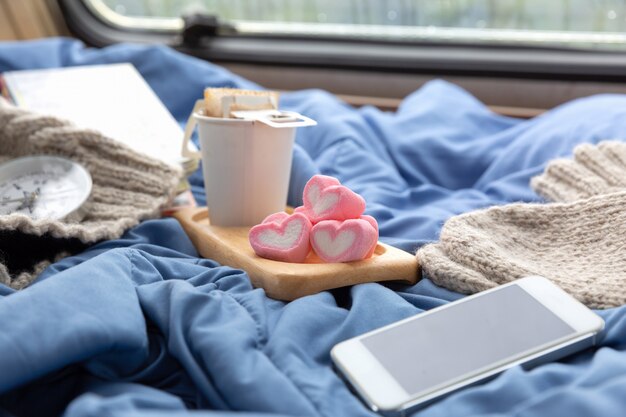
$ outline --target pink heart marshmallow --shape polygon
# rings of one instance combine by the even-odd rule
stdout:
[[[278,261],[289,262],[303,262],[309,253],[311,248],[310,241],[311,222],[304,214],[300,213],[289,214],[281,212],[268,216],[262,223],[251,228],[249,234],[249,241],[255,253],[261,257]]]
[[[365,259],[370,258],[373,254],[376,248],[378,242],[379,232],[378,224],[375,218],[371,216],[367,215],[362,215],[360,218],[370,223],[375,230],[376,234],[376,239],[373,243],[369,251],[364,258]]]
[[[318,257],[326,262],[346,262],[362,260],[371,255],[378,239],[378,234],[375,227],[366,219],[358,218],[360,219],[350,219],[342,221],[332,220],[327,220],[321,221],[312,227],[311,232],[311,244]]]
[[[306,214],[313,224],[325,220],[337,220],[358,219],[363,213],[365,209],[365,201],[361,196],[344,186],[340,185],[339,181],[335,178],[322,175],[315,175],[309,180],[305,186],[303,196],[304,208],[301,212]]]

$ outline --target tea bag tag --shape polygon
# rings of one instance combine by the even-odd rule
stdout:
[[[251,110],[247,111],[235,111],[231,112],[231,115],[238,119],[257,121],[274,128],[287,128],[311,126],[317,125],[316,121],[300,114],[296,112],[276,110]]]

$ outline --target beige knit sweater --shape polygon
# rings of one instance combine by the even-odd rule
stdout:
[[[537,192],[548,199],[559,202],[548,204],[515,204],[489,208],[449,218],[442,229],[439,242],[422,247],[416,254],[424,271],[436,284],[463,293],[475,293],[529,275],[541,275],[547,277],[591,308],[608,308],[626,304],[626,143],[611,141],[594,146],[587,144],[576,147],[574,160],[556,160],[549,164],[545,172],[532,180],[532,185]]]
[[[181,170],[136,152],[114,140],[106,137],[96,131],[77,127],[65,120],[33,113],[13,106],[0,97],[0,162],[21,156],[42,154],[62,156],[80,163],[90,172],[93,182],[92,192],[85,205],[86,215],[78,224],[46,219],[34,220],[25,214],[15,214],[0,216],[0,231],[15,231],[29,235],[58,238],[59,252],[54,256],[43,259],[33,256],[32,267],[21,271],[10,271],[0,263],[0,282],[15,288],[22,288],[28,285],[47,264],[69,253],[63,249],[63,241],[76,239],[85,244],[121,236],[124,231],[137,224],[142,220],[159,216],[161,207],[170,200],[182,175]],[[2,260],[15,254],[0,254]]]

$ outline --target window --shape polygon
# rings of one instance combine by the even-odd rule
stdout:
[[[102,46],[124,41],[168,44],[182,52],[212,61],[268,88],[290,90],[315,87],[343,95],[363,97],[364,104],[371,98],[397,99],[405,96],[430,79],[443,78],[462,86],[488,104],[532,108],[549,108],[571,99],[595,93],[624,91],[626,83],[626,0],[273,0],[58,0],[72,32],[92,46]],[[194,13],[218,17],[186,29],[182,17]]]
[[[243,0],[85,0],[90,9],[110,24],[120,27],[150,29],[180,33],[183,27],[181,16],[193,13],[204,13],[216,16],[233,26],[240,35],[273,35],[403,42],[429,42],[463,44],[492,44],[584,48],[611,50],[626,50],[626,0],[510,0],[506,1],[480,0]]]

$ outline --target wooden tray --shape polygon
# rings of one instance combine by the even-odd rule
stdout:
[[[420,278],[420,270],[416,257],[406,252],[379,242],[374,254],[370,259],[347,263],[324,263],[312,252],[303,263],[288,263],[270,260],[259,257],[255,254],[248,241],[249,227],[219,227],[210,225],[208,209],[204,207],[182,209],[172,214],[179,221],[198,251],[203,257],[212,259],[222,264],[243,270],[247,272],[254,286],[263,288],[268,296],[277,299],[290,301],[300,297],[313,294],[330,289],[362,283],[384,281],[397,281],[408,284],[415,284]]]

